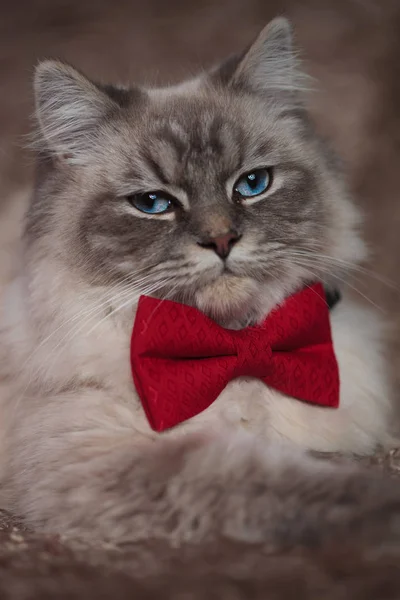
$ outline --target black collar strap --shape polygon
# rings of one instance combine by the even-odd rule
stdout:
[[[340,290],[337,288],[326,288],[325,286],[325,292],[327,303],[330,311],[331,310],[332,310],[341,299],[342,298]]]

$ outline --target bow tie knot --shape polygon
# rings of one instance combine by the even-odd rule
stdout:
[[[239,376],[261,378],[267,376],[269,371],[272,366],[271,362],[272,356],[272,348],[266,341],[266,336],[258,332],[256,328],[249,328],[247,329],[238,331],[232,336],[235,344],[236,354],[236,362],[234,370],[234,377],[241,377]]]

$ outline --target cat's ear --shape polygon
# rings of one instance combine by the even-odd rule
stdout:
[[[40,131],[40,136],[48,151],[72,163],[85,163],[91,151],[99,128],[105,116],[113,110],[118,109],[117,103],[106,93],[79,72],[68,65],[55,61],[47,60],[38,65],[35,72],[34,85],[36,108],[36,115]]]
[[[296,52],[293,48],[291,25],[286,18],[278,17],[269,23],[260,33],[252,45],[241,55],[237,57],[232,57],[214,71],[213,76],[219,78],[222,83],[260,93],[288,92],[293,94],[303,91],[306,86],[306,78],[299,67],[299,63]]]

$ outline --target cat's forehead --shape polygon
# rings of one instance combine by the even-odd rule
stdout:
[[[188,169],[196,165],[206,166],[224,169],[236,169],[243,158],[245,147],[245,140],[244,131],[240,124],[214,108],[205,106],[188,105],[184,102],[179,102],[165,115],[158,115],[152,121],[150,131],[151,140],[148,149],[155,159],[165,162],[168,155],[180,165],[184,165]]]
[[[271,114],[252,100],[209,93],[193,93],[188,95],[180,94],[150,98],[146,113],[138,130],[137,142],[140,147],[140,153],[146,163],[158,171],[159,175],[164,174],[166,179],[173,177],[179,172],[185,171],[186,177],[195,176],[199,169],[228,176],[246,166],[252,167],[265,160],[266,154],[274,149],[276,137],[276,121]]]

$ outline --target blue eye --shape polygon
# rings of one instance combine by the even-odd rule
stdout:
[[[270,186],[272,182],[272,177],[269,169],[264,168],[262,169],[258,169],[243,175],[237,181],[234,187],[234,191],[240,196],[244,198],[248,198],[256,196],[266,191]]]
[[[132,205],[140,211],[147,214],[152,214],[156,215],[168,212],[172,208],[173,204],[172,200],[162,193],[151,192],[149,193],[141,194],[137,194],[129,197],[129,200]]]

